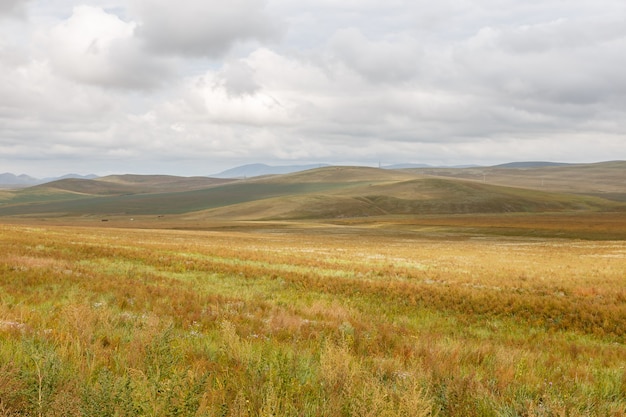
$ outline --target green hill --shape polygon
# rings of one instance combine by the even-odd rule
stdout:
[[[451,214],[529,212],[549,212],[616,209],[622,205],[598,197],[546,192],[510,187],[505,187],[460,180],[435,178],[419,178],[406,181],[366,185],[346,186],[320,194],[316,193],[307,193],[303,195],[292,195],[252,201],[232,206],[218,208],[200,213],[195,213],[188,218],[198,219],[204,217],[243,219],[322,219],[390,215]]]
[[[114,184],[130,187],[136,190],[140,190],[145,193],[186,191],[203,189],[236,181],[237,180],[203,177],[185,177],[162,175],[135,175],[128,174],[124,175],[115,175],[99,178],[98,181],[103,183]]]
[[[331,166],[288,174],[257,179],[252,181],[257,181],[265,183],[361,183],[384,182],[395,182],[405,180],[414,179],[420,175],[415,173],[367,167],[341,166]]]
[[[162,193],[203,189],[222,184],[233,182],[234,180],[203,177],[182,177],[162,175],[113,175],[92,180],[84,179],[65,179],[43,184],[32,188],[33,189],[52,189],[87,195],[112,195],[137,194]]]
[[[63,179],[29,188],[31,191],[40,190],[44,192],[47,190],[54,190],[73,194],[88,195],[109,195],[132,194],[140,192],[136,187],[123,184],[110,183],[96,179],[97,180],[81,179]]]
[[[0,216],[33,215],[151,215],[178,214],[276,197],[281,196],[321,192],[341,187],[342,183],[314,183],[234,182],[228,184],[197,190],[174,192],[113,195],[97,195],[71,194],[67,191],[56,191],[66,198],[46,199],[51,190],[43,188],[28,201],[24,201],[20,196],[13,200],[0,205]]]
[[[519,166],[511,164],[506,166],[463,168],[422,168],[402,170],[404,172],[416,175],[424,175],[471,180],[488,184],[527,188],[545,191],[551,191],[595,195],[619,201],[626,201],[626,161],[611,161],[606,162],[587,164],[570,164],[546,166]]]
[[[0,197],[0,216],[52,216],[179,215],[189,219],[326,219],[350,217],[397,215],[534,212],[578,211],[583,210],[622,210],[623,204],[594,196],[496,185],[486,182],[440,176],[428,176],[412,171],[397,171],[363,167],[325,167],[296,173],[246,180],[219,180],[200,177],[191,178],[164,176],[114,176],[91,180],[65,180],[17,191]],[[550,167],[544,169],[565,169],[570,167]]]
[[[88,212],[101,213],[99,205],[112,209],[116,212],[120,211],[129,201],[131,205],[137,206],[136,200],[143,201],[160,200],[159,196],[154,199],[145,195],[174,193],[195,190],[206,189],[216,186],[233,182],[235,180],[200,177],[182,177],[159,175],[118,175],[93,179],[63,179],[27,188],[15,190],[5,190],[0,193],[0,216],[3,212],[10,215],[23,214],[62,213],[84,213]],[[142,204],[138,203],[138,207],[142,210]],[[136,198],[127,196],[137,196]]]

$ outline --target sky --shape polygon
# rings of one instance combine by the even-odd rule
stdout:
[[[206,175],[251,162],[278,165],[317,163],[376,166],[403,163],[491,165],[514,161],[594,162],[626,158],[626,2],[619,0],[176,0],[0,0],[0,171],[43,177],[70,173]]]

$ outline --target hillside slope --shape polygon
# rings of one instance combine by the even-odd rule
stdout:
[[[59,180],[36,186],[35,189],[53,189],[80,194],[93,195],[111,195],[156,193],[173,192],[203,189],[222,184],[232,182],[233,180],[202,177],[184,177],[161,175],[128,175],[115,175],[93,179],[67,179]]]
[[[98,189],[99,194],[87,195],[68,191],[45,188],[29,189],[24,191],[32,193],[31,197],[25,201],[23,192],[0,205],[0,216],[33,215],[43,216],[94,215],[153,215],[178,214],[260,200],[274,197],[324,192],[342,187],[343,183],[299,183],[247,182],[243,181],[224,184],[197,190],[159,193],[121,194],[109,195]],[[107,192],[113,189],[119,190],[119,184],[109,188],[104,188]],[[49,198],[50,195],[62,196],[57,198]]]
[[[507,187],[463,179],[419,175],[412,171],[394,171],[362,167],[327,167],[297,173],[242,181],[218,182],[223,180],[158,176],[118,176],[95,180],[65,180],[16,192],[11,199],[3,195],[0,207],[0,216],[103,216],[178,215],[192,219],[328,219],[350,217],[398,215],[575,211],[588,210],[623,210],[625,204],[593,196],[514,187]]]
[[[420,173],[405,172],[398,170],[391,170],[367,167],[343,166],[334,166],[315,169],[289,174],[254,180],[266,183],[351,183],[388,183],[413,179],[421,177]]]
[[[424,168],[404,170],[402,171],[416,175],[425,175],[464,179],[491,184],[534,189],[538,190],[595,195],[620,201],[626,201],[626,161],[611,161],[591,164],[559,164],[548,166],[519,165],[511,164],[504,166],[469,168]]]
[[[228,179],[205,177],[185,177],[162,175],[135,175],[128,174],[124,175],[115,175],[103,177],[97,180],[103,183],[114,184],[122,186],[135,187],[135,192],[154,193],[171,192],[197,190],[203,189],[236,181],[232,179]]]
[[[547,192],[510,187],[505,187],[460,180],[435,178],[421,178],[403,181],[347,187],[322,193],[308,193],[304,195],[283,196],[248,202],[232,206],[217,208],[198,213],[194,213],[188,218],[229,218],[243,220],[296,219],[318,219],[394,215],[450,214],[485,213],[534,212],[554,212],[592,210],[621,210],[623,205],[597,197]]]

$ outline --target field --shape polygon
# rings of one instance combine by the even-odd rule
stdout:
[[[63,180],[32,188],[0,191],[0,417],[43,416],[625,416],[626,404],[626,161],[596,164],[548,167],[388,170],[360,167],[326,167],[293,174],[240,180],[127,175],[88,180]]]
[[[113,221],[93,226],[31,219],[0,223],[0,416],[617,416],[626,415],[626,240],[626,221],[622,213],[587,212],[556,214],[463,215],[345,219],[326,221],[203,222],[203,230],[173,230],[196,225],[182,218],[166,225],[155,220]]]

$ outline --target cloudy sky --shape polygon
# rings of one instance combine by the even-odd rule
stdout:
[[[626,159],[626,2],[620,0],[179,0],[0,0],[0,171],[41,177],[71,173],[160,173],[182,175],[206,175],[246,163],[262,162],[274,165],[317,163],[370,165],[415,162],[439,165],[492,164],[520,160],[579,162]]]

